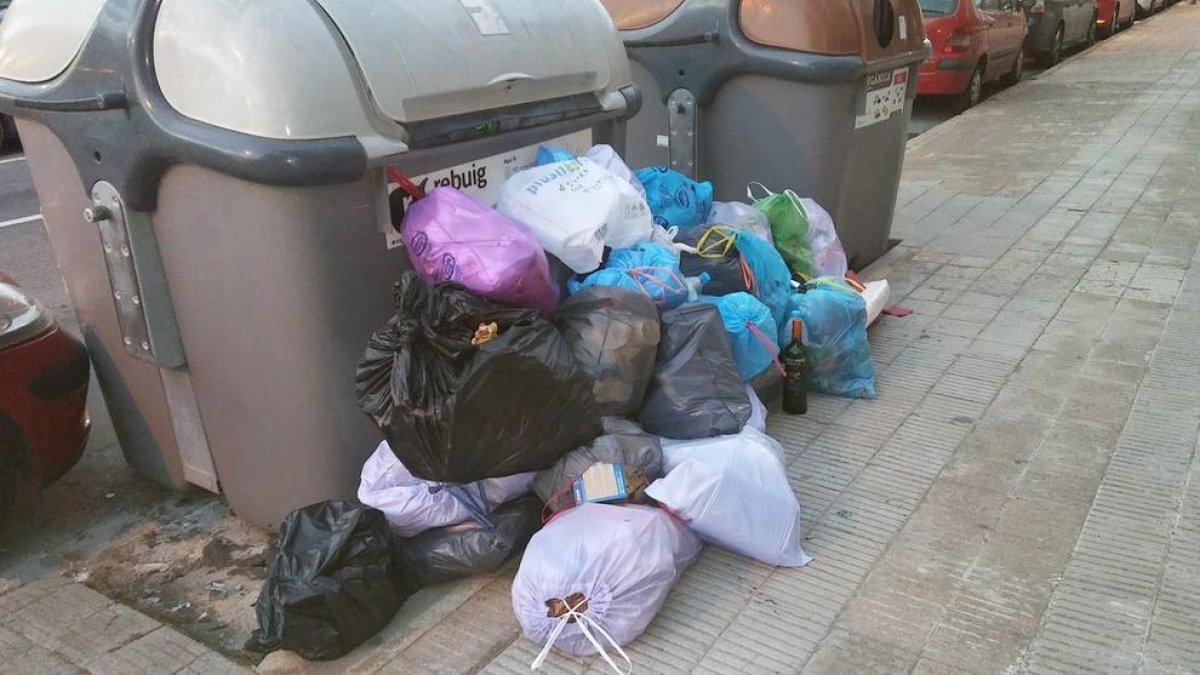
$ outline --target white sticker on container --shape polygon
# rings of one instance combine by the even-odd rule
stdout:
[[[481,34],[485,36],[509,34],[509,30],[502,16],[490,0],[460,0],[461,5],[467,10]]]
[[[864,88],[860,94],[854,128],[858,129],[883,122],[904,111],[907,99],[908,89],[910,85],[908,68],[899,68],[894,70],[871,73],[864,78]]]
[[[484,204],[494,207],[499,198],[502,185],[511,175],[534,166],[538,149],[544,144],[563,149],[575,155],[584,155],[593,144],[593,134],[591,128],[576,132],[495,155],[409,178],[424,191],[428,192],[437,187],[452,187],[469,195]],[[402,245],[402,237],[391,224],[383,225],[387,248],[392,249]],[[392,218],[402,219],[404,210],[411,202],[411,198],[402,193],[397,204],[392,204]],[[388,183],[389,195],[399,187],[395,183]]]
[[[902,15],[898,17],[899,31],[899,38],[902,40],[907,40],[907,32],[906,17]]]
[[[670,144],[670,140],[668,135],[658,134],[660,135],[656,135],[656,143],[657,147],[662,148],[669,148]]]

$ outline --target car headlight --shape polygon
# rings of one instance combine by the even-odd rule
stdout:
[[[0,283],[0,350],[24,342],[52,328],[54,324],[54,318],[28,294],[18,287],[7,283]]]

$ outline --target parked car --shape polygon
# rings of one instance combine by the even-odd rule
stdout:
[[[927,36],[933,47],[931,55],[918,69],[917,94],[922,95],[940,95],[953,97],[953,105],[959,112],[978,103],[984,83],[999,79],[1008,85],[1019,81],[1023,72],[1024,56],[1023,45],[1027,31],[1025,18],[1016,0],[919,0]]]
[[[1059,62],[1065,49],[1095,43],[1097,10],[1095,0],[1034,0],[1028,7],[1028,33],[1025,43],[1026,51],[1037,56],[1044,65],[1051,66]]]
[[[0,523],[20,493],[19,486],[26,483],[46,485],[59,477],[77,462],[85,447],[90,429],[86,401],[91,363],[80,339],[60,328],[49,312],[5,275],[0,274]]]
[[[1137,6],[1135,12],[1137,18],[1145,18],[1158,11],[1164,8],[1167,4],[1165,0],[1137,0]]]
[[[1096,23],[1099,34],[1104,37],[1108,37],[1133,24],[1135,19],[1137,0],[1096,0]]]

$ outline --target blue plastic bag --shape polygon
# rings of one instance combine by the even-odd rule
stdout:
[[[536,166],[542,166],[568,160],[575,159],[576,155],[568,150],[553,146],[542,145],[538,149],[535,161]]]
[[[808,383],[811,390],[851,398],[875,398],[875,373],[868,343],[866,325],[866,305],[862,296],[839,280],[828,278],[819,278],[807,283],[802,292],[791,295],[787,319],[779,332],[780,345],[791,343],[791,319],[798,318],[803,321],[810,369]]]
[[[645,242],[633,247],[613,250],[603,268],[588,275],[581,282],[573,279],[568,282],[568,289],[571,296],[590,286],[614,286],[641,293],[650,298],[661,311],[674,308],[685,302],[688,296],[688,287],[679,267],[679,261],[670,250],[657,244]]]
[[[792,292],[790,272],[782,257],[773,245],[747,231],[723,226],[711,226],[695,242],[699,257],[718,258],[729,256],[732,248],[740,255],[745,277],[746,288],[768,308],[778,327],[782,326],[788,310],[789,299]]]
[[[779,350],[776,344],[776,323],[768,308],[756,298],[746,292],[737,292],[718,297],[702,295],[701,300],[715,305],[720,313],[725,328],[730,337],[733,357],[743,382],[748,382],[771,366],[777,357]]]
[[[649,167],[638,170],[635,174],[636,178],[645,188],[647,201],[650,207],[655,223],[665,228],[676,227],[682,229],[699,225],[705,222],[713,201],[713,188],[710,182],[697,182],[675,171],[665,167]]]

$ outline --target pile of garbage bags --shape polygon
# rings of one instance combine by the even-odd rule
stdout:
[[[261,626],[249,645],[261,650],[290,648],[313,660],[338,657],[384,625],[408,596],[424,587],[502,569],[524,550],[512,587],[513,609],[525,636],[542,647],[535,668],[556,648],[574,655],[597,654],[617,671],[628,657],[622,648],[644,631],[705,542],[778,566],[804,567],[800,505],[788,482],[781,446],[765,433],[768,413],[760,393],[779,387],[779,352],[790,343],[792,319],[803,319],[814,391],[853,397],[874,397],[874,375],[866,334],[868,305],[855,282],[847,280],[846,257],[827,212],[789,190],[774,194],[759,185],[751,203],[713,202],[713,187],[661,166],[631,171],[611,147],[598,145],[581,157],[553,147],[540,148],[536,165],[510,176],[494,207],[447,186],[419,195],[397,224],[412,268],[394,284],[395,315],[370,337],[355,376],[358,404],[385,438],[362,467],[357,501],[320,503],[293,513],[280,530],[281,547],[257,605]]]

